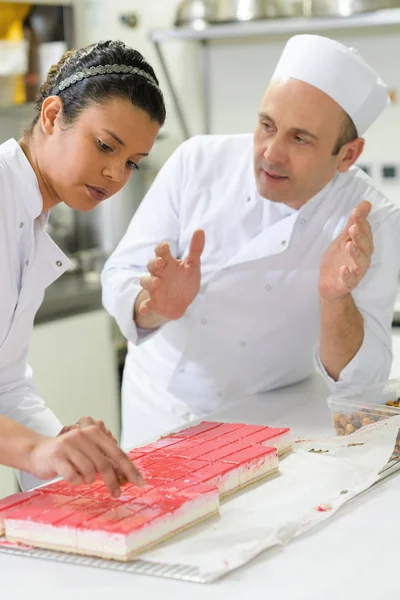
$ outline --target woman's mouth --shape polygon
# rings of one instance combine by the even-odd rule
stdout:
[[[109,197],[109,192],[104,188],[87,185],[85,185],[85,187],[90,197],[97,202],[101,202],[102,201]]]

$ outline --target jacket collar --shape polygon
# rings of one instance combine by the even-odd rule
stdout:
[[[36,219],[41,214],[43,206],[43,201],[36,175],[32,167],[20,146],[15,139],[11,139],[1,145],[0,153],[11,162],[11,169],[18,172],[18,177],[13,178],[21,199],[27,212],[32,219]]]

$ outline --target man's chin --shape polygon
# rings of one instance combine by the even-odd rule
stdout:
[[[272,202],[280,203],[284,203],[287,199],[287,196],[282,194],[278,194],[275,192],[264,186],[257,184],[257,190],[260,196],[263,198]]]

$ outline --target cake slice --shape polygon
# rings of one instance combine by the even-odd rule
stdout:
[[[151,506],[135,506],[133,514],[122,519],[116,521],[112,513],[105,513],[80,525],[77,530],[77,551],[80,553],[121,560],[126,560],[162,541],[181,530],[193,525],[204,519],[218,513],[219,506],[219,498],[217,489],[203,489],[197,493],[193,490],[189,493],[180,492],[168,497],[162,493]],[[130,505],[125,505],[128,510]]]
[[[204,444],[206,452],[202,456],[201,458],[210,462],[216,462],[220,461],[225,458],[229,455],[242,450],[246,447],[243,443],[236,442],[222,445],[219,443],[217,449],[213,449],[212,443]],[[252,446],[249,443],[248,446]]]
[[[34,497],[39,495],[39,492],[35,491],[29,492],[23,492],[17,493],[7,497],[0,500],[0,537],[4,535],[5,533],[4,516],[8,510],[17,506],[25,502]]]
[[[243,424],[239,423],[221,423],[216,427],[210,430],[197,433],[193,436],[196,440],[201,442],[203,441],[220,440],[222,441],[225,435],[229,435],[230,434],[235,435],[235,432],[243,427]]]
[[[216,487],[221,497],[233,492],[240,487],[239,480],[239,474],[237,466],[220,462],[216,462],[214,463],[210,463],[198,470],[192,473],[189,473],[174,483],[185,485],[185,489],[195,489],[198,484],[206,484],[210,487]]]
[[[84,521],[97,517],[110,510],[118,513],[120,519],[133,513],[124,509],[125,504],[121,504],[116,501],[94,501],[90,498],[82,497],[61,505],[57,504],[48,509],[48,501],[53,497],[48,495],[45,502],[41,499],[33,506],[29,506],[27,511],[15,509],[6,515],[5,522],[7,539],[16,542],[20,542],[42,548],[76,552],[76,539],[77,527]]]
[[[209,441],[199,440],[194,437],[178,443],[162,452],[166,455],[173,457],[178,457],[181,459],[194,459],[201,458],[205,454],[221,447],[221,442],[214,440]]]
[[[145,547],[152,545],[181,529],[218,512],[219,498],[217,489],[203,489],[199,488],[197,492],[192,490],[190,494],[179,489],[175,494],[153,490],[147,501],[141,501],[140,497],[124,502],[114,499],[96,501],[88,497],[74,498],[49,493],[37,495],[18,504],[14,503],[3,510],[4,525],[8,541],[32,545],[36,547],[125,560]]]
[[[193,437],[198,434],[200,434],[210,430],[222,424],[223,423],[217,422],[210,422],[204,421],[199,424],[189,427],[174,433],[166,436],[160,439],[180,438]]]
[[[60,494],[63,496],[70,496],[73,498],[93,495],[96,491],[105,487],[104,481],[98,479],[91,484],[72,485],[62,480],[56,481],[40,488],[39,489],[41,493],[50,494]],[[112,496],[109,494],[110,498]]]
[[[153,443],[149,444],[145,446],[134,448],[127,452],[128,457],[132,460],[136,460],[143,457],[155,452],[161,449],[164,449],[177,443],[182,440],[178,437],[165,437],[167,438],[162,438]]]
[[[69,496],[64,496],[57,494],[39,494],[19,505],[6,509],[3,514],[5,531],[6,535],[8,541],[18,542],[36,545],[40,545],[48,530],[47,526],[51,525],[62,518],[69,515],[73,512],[73,508],[68,509],[68,504],[73,503],[73,498]],[[89,503],[94,502],[89,500]]]
[[[245,448],[234,453],[230,454],[221,460],[221,464],[231,464],[237,467],[239,479],[239,487],[243,487],[258,480],[274,473],[278,471],[279,465],[278,453],[276,448],[271,448],[259,445],[253,445]]]
[[[261,431],[246,433],[247,429],[246,426],[246,431],[243,431],[243,435],[241,439],[237,441],[247,444],[260,444],[265,446],[277,448],[279,456],[291,449],[291,443],[290,428],[276,428],[264,427]]]

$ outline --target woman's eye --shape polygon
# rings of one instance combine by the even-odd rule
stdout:
[[[113,150],[112,148],[103,142],[99,139],[97,141],[97,145],[100,151],[105,152],[112,152]]]
[[[135,162],[131,161],[127,161],[128,168],[132,170],[139,170],[139,167]]]

